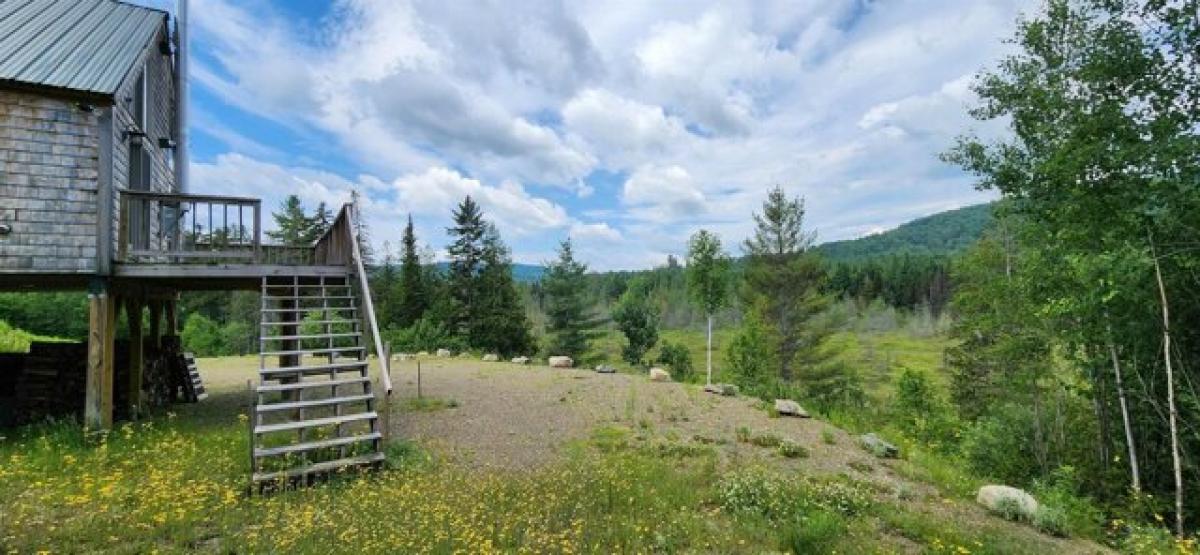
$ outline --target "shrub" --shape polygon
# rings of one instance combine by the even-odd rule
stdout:
[[[222,339],[220,326],[202,314],[191,314],[187,319],[181,333],[181,340],[184,348],[200,356],[213,356],[226,354],[226,350]]]
[[[764,384],[772,380],[774,366],[774,357],[767,331],[762,326],[758,318],[749,313],[745,318],[743,325],[726,349],[726,362],[732,374],[732,380],[748,392],[756,392]]]
[[[748,443],[750,440],[752,435],[750,429],[744,426],[739,426],[735,431],[735,437],[738,442],[744,443]]]
[[[1028,438],[1032,437],[1033,415],[1030,409],[1016,405],[1006,405],[977,421],[965,430],[960,448],[970,467],[978,474],[1011,484],[1027,483],[1028,477],[1039,474]]]
[[[821,431],[822,442],[828,445],[832,445],[836,444],[836,436],[830,429],[825,429]]]
[[[1042,532],[1053,536],[1062,537],[1066,537],[1068,534],[1067,526],[1068,526],[1066,513],[1060,509],[1043,504],[1038,506],[1038,509],[1033,517],[1032,523],[1035,528]]]
[[[806,515],[784,529],[782,533],[781,549],[793,553],[830,553],[835,552],[835,548],[840,538],[845,535],[846,527],[845,519],[839,514],[828,511],[817,511]]]
[[[905,367],[895,379],[895,395],[893,403],[894,420],[908,436],[932,444],[945,446],[953,441],[958,424],[951,406],[934,386],[927,373]]]
[[[750,443],[760,447],[778,447],[783,441],[781,437],[775,434],[768,432],[761,432],[763,433],[756,434],[750,438]]]
[[[457,352],[466,348],[463,342],[452,334],[439,322],[427,317],[422,317],[411,326],[399,329],[390,329],[384,334],[386,339],[391,345],[392,349],[398,352],[402,351],[413,352],[425,351],[432,352],[443,347]]]
[[[808,450],[804,447],[793,441],[789,440],[784,440],[779,443],[778,448],[780,454],[786,458],[807,458],[809,454]]]
[[[679,381],[690,381],[693,374],[693,369],[690,354],[686,347],[680,343],[672,343],[663,341],[657,362],[667,367],[670,371],[673,378]]]

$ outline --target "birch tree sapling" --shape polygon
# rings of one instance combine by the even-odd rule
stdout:
[[[693,300],[704,312],[706,316],[706,385],[712,385],[712,352],[713,318],[716,312],[727,305],[729,294],[729,277],[731,264],[728,255],[723,251],[720,238],[711,232],[702,229],[690,237],[687,258],[687,281],[688,291]]]

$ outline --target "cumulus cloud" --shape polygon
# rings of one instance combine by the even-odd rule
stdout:
[[[198,165],[196,190],[204,183],[279,199],[286,187],[315,199],[339,199],[353,187],[365,191],[383,227],[410,210],[435,244],[452,205],[467,193],[478,199],[510,239],[517,260],[540,261],[568,234],[579,238],[583,255],[598,257],[597,268],[645,266],[683,248],[678,239],[701,226],[717,231],[732,245],[747,235],[767,188],[778,184],[808,200],[809,222],[828,240],[852,237],[934,211],[989,199],[971,187],[971,178],[936,157],[970,127],[986,136],[1003,133],[1002,125],[977,126],[966,114],[971,76],[1011,48],[1003,43],[1018,13],[1034,0],[904,0],[876,3],[854,0],[735,3],[707,0],[679,4],[541,1],[478,4],[429,0],[341,0],[319,17],[299,20],[269,0],[195,0],[196,52],[192,78],[208,97],[279,124],[298,138],[298,145],[211,117],[226,110],[209,110],[197,129],[235,152]],[[335,150],[348,163],[326,164],[322,153]]]

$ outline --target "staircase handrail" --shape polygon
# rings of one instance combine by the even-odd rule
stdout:
[[[351,237],[352,257],[359,280],[367,319],[371,329],[376,355],[380,363],[381,373],[386,395],[390,396],[393,390],[390,374],[390,365],[379,330],[373,306],[373,302],[357,233],[357,214],[353,204],[346,204],[343,209],[347,214]]]

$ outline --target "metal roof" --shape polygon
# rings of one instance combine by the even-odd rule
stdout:
[[[0,83],[73,91],[94,95],[112,96],[138,60],[143,50],[165,24],[167,14],[161,11],[110,0],[0,0]]]

